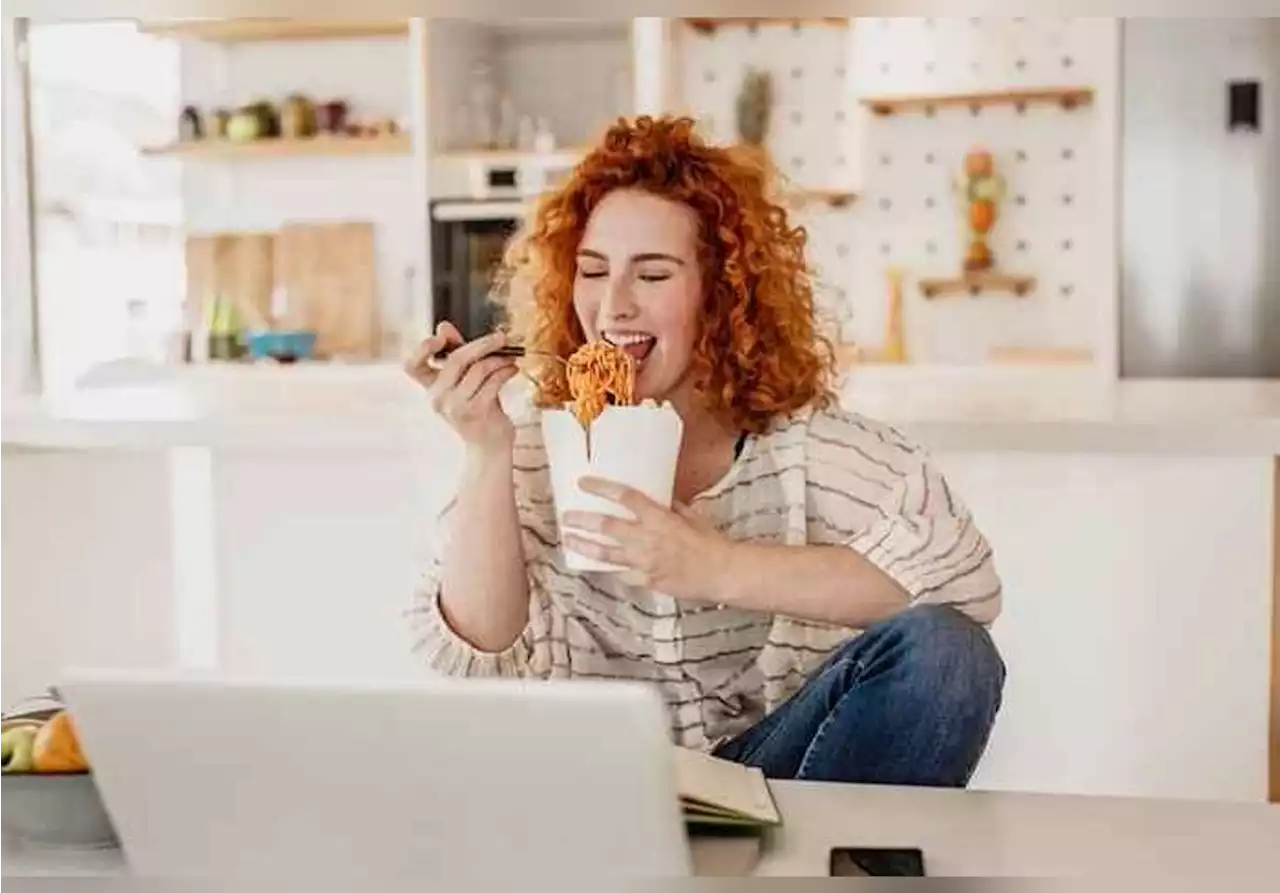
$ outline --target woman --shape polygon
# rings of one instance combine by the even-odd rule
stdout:
[[[805,265],[805,236],[768,197],[761,167],[698,139],[688,118],[644,118],[616,124],[540,208],[509,250],[501,290],[513,337],[537,353],[563,358],[587,340],[604,339],[624,347],[637,361],[636,397],[670,401],[685,423],[675,482],[675,508],[669,510],[622,486],[588,478],[580,486],[631,509],[634,523],[578,511],[556,518],[536,408],[568,400],[562,363],[537,367],[534,405],[514,423],[499,403],[499,391],[517,372],[515,360],[493,353],[508,337],[497,332],[457,348],[442,365],[428,361],[446,345],[462,342],[456,329],[444,322],[408,366],[466,445],[465,470],[456,496],[443,515],[438,549],[411,615],[420,636],[417,649],[435,671],[453,675],[640,679],[654,683],[666,698],[675,741],[762,768],[768,777],[949,786],[966,785],[983,749],[1000,702],[1005,669],[984,628],[999,613],[1001,590],[988,545],[970,515],[920,449],[886,426],[840,408],[833,395],[832,349],[815,331],[813,296]],[[637,571],[646,586],[626,585],[615,575],[568,572],[560,545]],[[619,545],[603,547],[581,533],[605,533]]]

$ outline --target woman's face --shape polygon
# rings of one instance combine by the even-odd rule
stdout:
[[[637,190],[617,190],[607,195],[593,211],[578,249],[573,304],[588,340],[602,339],[624,348],[637,360],[637,399],[671,399],[686,379],[697,331],[698,316],[703,304],[702,276],[697,257],[698,220],[693,210],[680,203]]]

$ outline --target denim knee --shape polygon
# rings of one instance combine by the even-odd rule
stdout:
[[[992,691],[997,702],[1006,676],[1005,665],[987,629],[951,605],[925,604],[913,606],[886,620],[869,628],[865,633],[887,638],[902,651],[899,658],[915,676],[927,677],[942,691],[960,684],[971,693],[974,686]]]
[[[865,673],[892,666],[895,673],[909,680],[911,690],[930,691],[933,701],[947,701],[948,697],[974,705],[974,701],[985,702],[993,712],[998,709],[1006,676],[1005,665],[987,629],[951,605],[924,604],[910,607],[888,619],[875,623],[831,653],[815,676],[834,681],[832,697],[836,698]]]

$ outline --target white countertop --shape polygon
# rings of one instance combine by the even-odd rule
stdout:
[[[754,874],[758,876],[827,876],[831,847],[919,847],[923,852],[928,875],[936,877],[1022,877],[1216,881],[1261,883],[1280,875],[1280,805],[1053,795],[771,781],[784,824],[765,838]],[[51,876],[112,877],[128,876],[120,851],[30,851],[6,845],[3,875],[10,878]]]
[[[829,785],[801,782],[771,782],[785,824],[766,840],[757,876],[811,876],[825,874],[832,846],[917,847],[923,851],[927,872],[930,876],[1077,878],[1149,880],[1216,880],[1225,889],[1236,889],[1230,881],[1263,881],[1280,876],[1280,805],[971,791],[881,786]]]
[[[850,374],[841,395],[847,406],[892,424],[935,451],[1109,452],[1208,455],[1280,455],[1280,380],[1140,380],[1105,383],[1081,373],[1044,370],[921,370],[910,368],[863,367]],[[453,435],[432,413],[422,391],[392,363],[359,367],[187,368],[151,380],[120,383],[55,396],[6,399],[3,408],[3,442],[6,447],[135,449],[198,445],[224,449],[293,449],[384,451],[452,443]]]

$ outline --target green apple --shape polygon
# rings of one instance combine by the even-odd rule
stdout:
[[[0,771],[7,773],[29,772],[33,770],[33,755],[35,739],[40,727],[34,724],[12,726],[0,735]]]

